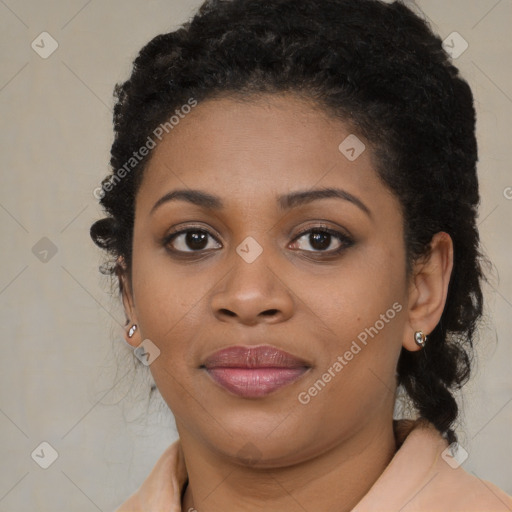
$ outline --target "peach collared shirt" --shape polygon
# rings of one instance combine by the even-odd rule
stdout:
[[[493,484],[468,473],[453,461],[450,465],[442,454],[449,445],[433,425],[423,420],[400,420],[395,423],[395,434],[399,448],[387,467],[367,493],[352,510],[352,512],[512,512],[512,497]],[[113,512],[183,512],[181,505],[181,496],[188,478],[181,446],[179,438],[164,451],[149,475],[136,492]]]

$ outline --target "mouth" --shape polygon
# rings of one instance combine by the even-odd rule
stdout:
[[[217,352],[207,358],[201,368],[205,370],[212,379],[224,389],[238,396],[246,398],[257,398],[265,396],[301,378],[311,367],[306,361],[269,345],[263,345],[254,347],[240,346],[234,346]]]

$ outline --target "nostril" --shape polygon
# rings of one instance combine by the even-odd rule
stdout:
[[[276,314],[279,311],[276,309],[271,309],[269,310],[268,310],[262,313],[263,315],[267,315],[267,316]]]
[[[225,309],[221,309],[220,312],[229,316],[236,316],[235,313],[229,310]]]

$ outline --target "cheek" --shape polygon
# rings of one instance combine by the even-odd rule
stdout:
[[[171,265],[167,257],[160,250],[148,249],[140,249],[145,243],[139,242],[139,250],[134,250],[133,261],[133,291],[141,335],[153,341],[160,348],[162,361],[176,361],[179,353],[179,360],[184,360],[186,349],[191,346],[191,341],[198,333],[202,318],[204,324],[204,316],[199,312],[204,305],[203,300],[208,291],[208,280],[195,278],[191,267]]]
[[[361,428],[361,424],[386,411],[392,411],[396,388],[396,366],[401,348],[401,334],[405,318],[403,304],[380,295],[366,296],[366,301],[354,295],[352,302],[343,298],[342,305],[345,309],[330,312],[331,317],[324,317],[323,323],[330,323],[330,332],[319,341],[323,345],[319,351],[318,364],[314,372],[301,389],[301,395],[296,398],[304,409],[303,414],[309,419],[303,426],[311,435],[317,435],[319,430],[326,439],[337,436],[342,428],[347,436]],[[318,417],[322,421],[314,421]]]
[[[394,393],[396,364],[401,348],[402,334],[405,322],[406,282],[404,268],[405,260],[398,249],[381,248],[355,255],[338,274],[318,285],[308,288],[307,304],[316,315],[319,327],[326,334],[317,342],[322,344],[322,351],[318,351],[318,366],[309,383],[319,389],[317,405],[335,403],[349,409],[364,411],[364,408],[388,398],[390,392]]]
[[[321,286],[308,287],[308,294],[303,298],[307,302],[314,300],[311,309],[320,316],[333,333],[339,333],[345,341],[356,338],[359,334],[377,323],[380,331],[384,322],[388,332],[392,323],[395,327],[400,323],[395,320],[397,309],[405,309],[407,290],[405,270],[405,259],[401,247],[393,248],[382,245],[365,248],[353,253],[344,263],[337,272],[333,272],[329,279],[323,279]],[[401,307],[392,307],[397,302]]]

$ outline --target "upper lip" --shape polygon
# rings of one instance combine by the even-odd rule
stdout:
[[[280,349],[269,345],[261,345],[259,346],[232,346],[218,351],[209,356],[204,362],[202,366],[208,368],[219,368],[223,367],[238,368],[297,368],[310,366],[306,361]]]

